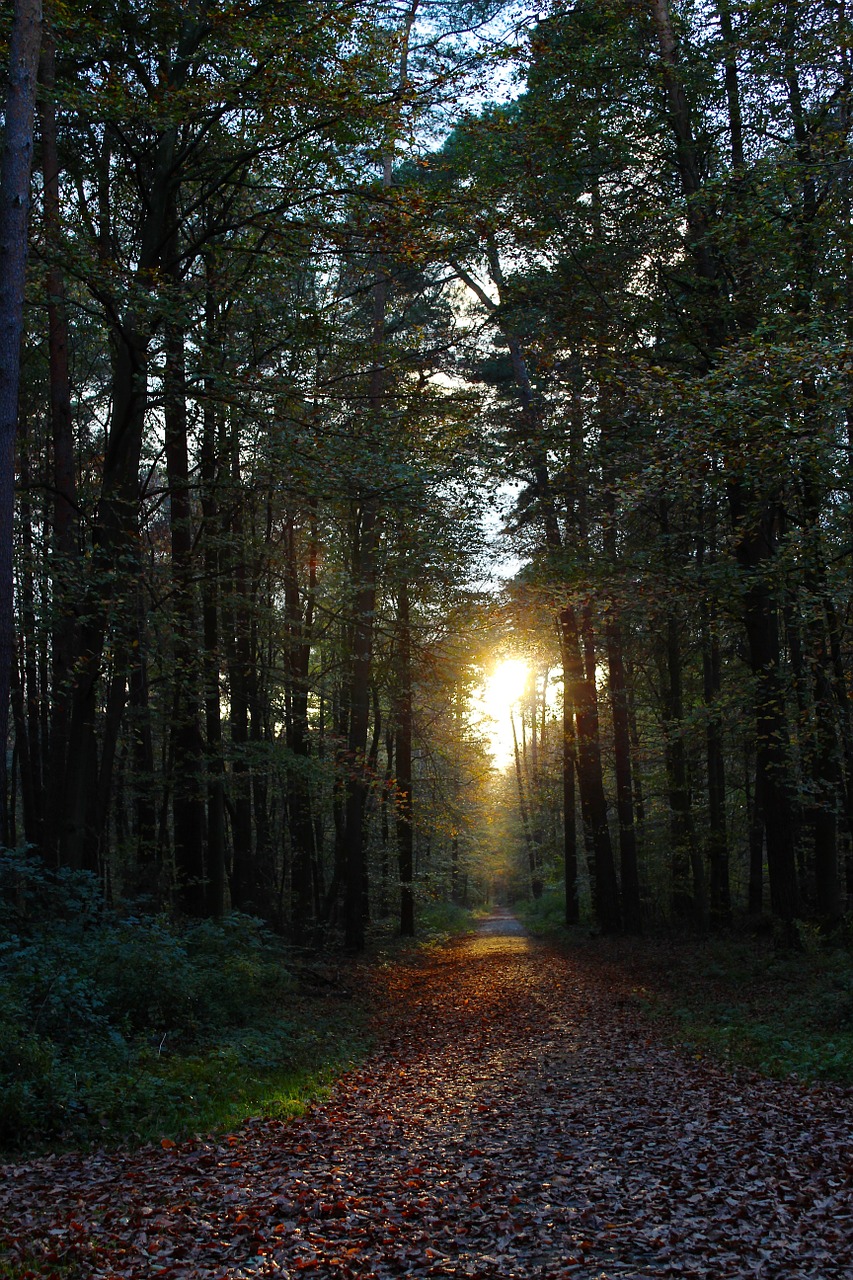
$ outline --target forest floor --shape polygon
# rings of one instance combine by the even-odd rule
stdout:
[[[164,1144],[130,1153],[49,1156],[0,1168],[0,1275],[191,1280],[246,1280],[250,1277],[442,1277],[649,1280],[670,1276],[840,1280],[853,1276],[853,1090],[767,1079],[667,1047],[655,1030],[625,968],[582,949],[561,950],[526,938],[515,920],[499,915],[482,923],[480,932],[365,971],[377,1007],[377,1048],[364,1065],[345,1076],[327,1101],[293,1122],[254,1120],[228,1136]]]

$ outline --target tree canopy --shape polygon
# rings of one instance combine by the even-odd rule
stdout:
[[[124,0],[34,6],[18,0],[2,27],[9,70],[0,204],[0,293],[11,328],[0,335],[0,547],[1,842],[35,850],[49,867],[92,871],[112,897],[201,918],[233,907],[263,917],[299,944],[363,946],[367,922],[394,914],[410,934],[422,899],[563,889],[568,922],[588,913],[607,932],[673,922],[702,932],[744,912],[774,915],[789,939],[806,916],[834,928],[853,893],[853,738],[851,656],[853,243],[850,174],[851,18],[843,5],[797,0],[576,0],[533,13],[497,0],[214,4]],[[501,654],[528,661],[528,688],[503,713],[513,733],[505,771],[494,767],[471,698]]]

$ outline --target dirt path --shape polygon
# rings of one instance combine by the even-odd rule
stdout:
[[[1,1170],[0,1213],[6,1239],[45,1249],[71,1266],[63,1277],[163,1277],[199,1280],[311,1274],[332,1277],[444,1276],[544,1280],[578,1276],[651,1280],[671,1276],[836,1280],[853,1278],[853,1153],[850,1092],[731,1076],[703,1061],[686,1059],[654,1042],[620,973],[582,956],[565,956],[526,939],[505,916],[476,936],[434,951],[416,966],[391,967],[377,976],[383,1001],[382,1046],[364,1068],[347,1076],[328,1103],[292,1125],[260,1121],[223,1140],[93,1159],[55,1158]]]

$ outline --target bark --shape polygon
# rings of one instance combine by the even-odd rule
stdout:
[[[42,745],[41,694],[37,648],[41,628],[37,626],[35,598],[35,550],[33,542],[32,477],[30,466],[30,436],[24,411],[20,425],[19,465],[21,486],[20,509],[21,562],[18,575],[21,619],[21,632],[18,643],[20,654],[20,670],[17,661],[12,664],[14,722],[16,738],[21,737],[21,748],[18,755],[25,840],[43,853],[43,818],[45,807],[42,785]]]
[[[201,453],[200,457],[202,526],[202,608],[205,751],[207,770],[207,835],[206,866],[209,884],[208,899],[209,911],[215,916],[222,912],[225,904],[226,868],[225,779],[221,706],[221,666],[219,648],[219,587],[221,536],[219,505],[217,498],[217,452],[218,416],[213,397],[215,386],[213,371],[219,337],[218,312],[213,292],[214,281],[209,262],[205,310],[205,343],[208,368],[205,379],[205,404],[203,413]]]
[[[207,908],[206,874],[204,862],[205,812],[202,775],[204,748],[199,720],[198,687],[198,652],[193,581],[194,562],[190,488],[184,335],[180,324],[172,320],[167,323],[164,386],[165,451],[169,500],[173,625],[173,702],[169,730],[172,735],[173,784],[171,788],[177,901],[185,914],[202,916]],[[177,283],[174,259],[176,244],[172,241],[170,271],[173,283]]]
[[[564,675],[562,721],[563,842],[565,902],[565,918],[567,925],[576,925],[579,921],[577,827],[575,781],[576,761],[576,747],[574,725],[574,711],[564,664]]]
[[[710,916],[717,923],[726,923],[730,919],[731,911],[728,840],[726,826],[726,787],[722,721],[718,706],[721,689],[721,656],[718,638],[706,620],[703,629],[703,680],[704,698],[708,716],[706,727],[706,759],[708,802],[708,835],[706,843],[710,876]]]
[[[642,928],[642,919],[636,831],[634,811],[627,678],[625,669],[622,631],[617,621],[608,613],[605,627],[614,740],[614,757],[616,780],[617,813],[619,829],[621,887],[625,931],[631,933],[640,933]]]
[[[615,599],[611,598],[606,605],[605,633],[613,730],[617,812],[619,835],[621,886],[625,932],[638,934],[642,928],[642,917],[636,828],[634,810],[629,714],[629,699],[622,631]],[[616,505],[613,474],[608,474],[605,501],[604,549],[613,571],[617,569],[618,553],[616,530]],[[609,415],[602,414],[602,432],[610,428]]]
[[[40,0],[15,0],[9,48],[9,71],[0,162],[0,840],[9,844],[8,789],[6,762],[14,623],[13,584],[13,538],[15,491],[15,444],[18,425],[21,343],[23,331],[23,309],[28,239],[28,220],[33,153],[36,88],[41,35],[42,11]]]
[[[597,703],[594,682],[589,680],[584,665],[578,621],[574,608],[570,606],[563,609],[560,615],[561,641],[564,671],[570,690],[570,702],[575,708],[578,782],[583,816],[592,844],[594,863],[594,909],[598,924],[606,932],[618,931],[621,922],[618,889],[609,830],[598,727]]]
[[[394,728],[388,725],[385,734],[385,764],[380,805],[380,879],[378,913],[381,920],[389,914],[390,861],[389,855],[390,833],[389,811],[392,792],[394,785]]]
[[[136,839],[135,887],[138,892],[149,895],[158,906],[164,905],[157,845],[157,792],[153,739],[149,700],[149,689],[144,599],[140,588],[137,594],[137,640],[130,665],[128,699],[129,703],[128,722],[133,768],[130,787],[133,798]]]
[[[64,783],[71,697],[70,679],[76,647],[76,585],[79,579],[80,543],[69,367],[65,280],[60,267],[52,261],[47,270],[47,293],[50,413],[53,449],[53,541],[59,569],[53,577],[54,602],[51,644],[52,658],[48,774],[51,779],[52,801],[45,811],[45,855],[54,864],[59,863],[61,819],[65,806]],[[43,90],[39,105],[43,183],[43,210],[45,241],[54,254],[58,251],[61,230],[58,145],[53,95],[55,84],[55,41],[50,23],[44,26],[40,65],[40,78]]]
[[[676,916],[691,912],[700,931],[705,931],[708,921],[708,906],[704,870],[696,836],[692,808],[684,730],[683,677],[679,618],[672,612],[666,622],[664,663],[665,669],[664,706],[666,741],[666,761],[670,815],[672,902]]]
[[[232,750],[232,804],[233,857],[230,885],[232,906],[240,910],[259,910],[255,899],[256,883],[253,842],[251,776],[248,756],[249,729],[248,675],[251,662],[251,624],[248,579],[243,486],[240,470],[238,429],[235,421],[228,444],[231,487],[231,508],[227,531],[223,579],[227,585],[227,596],[222,602],[223,635],[227,666],[230,712],[230,731]]]
[[[404,575],[398,588],[397,599],[397,664],[398,686],[395,751],[397,778],[397,819],[396,826],[400,888],[400,932],[402,937],[413,937],[415,930],[413,880],[413,819],[413,702],[410,605],[408,584]]]
[[[518,800],[525,846],[528,861],[529,879],[532,897],[536,899],[541,898],[542,884],[538,872],[535,842],[532,833],[517,733],[514,713],[510,710]]]
[[[787,920],[793,919],[800,908],[793,835],[794,817],[791,801],[790,741],[785,706],[785,693],[780,671],[780,651],[777,607],[766,581],[764,565],[775,539],[775,506],[765,510],[759,527],[765,546],[754,536],[738,538],[736,551],[746,587],[745,596],[745,619],[751,668],[756,684],[756,790],[760,794],[764,819],[771,901],[773,912]],[[737,527],[746,517],[738,501],[732,501]]]
[[[308,580],[303,594],[300,589],[296,547],[296,525],[293,516],[287,519],[285,533],[286,564],[285,583],[285,610],[287,621],[287,655],[289,716],[286,730],[288,746],[295,759],[288,776],[288,806],[291,817],[292,874],[291,879],[292,933],[297,944],[309,937],[314,914],[315,895],[313,881],[316,858],[315,833],[310,786],[307,773],[310,750],[308,727],[308,682],[312,639],[317,559],[316,523],[312,509],[310,534]]]
[[[344,808],[345,916],[345,939],[348,950],[356,952],[364,949],[363,893],[365,870],[365,808],[369,791],[369,780],[365,769],[370,707],[370,693],[376,596],[376,556],[379,533],[379,513],[377,500],[369,497],[355,513],[351,564],[355,595],[349,647],[349,721],[347,741],[348,772]]]

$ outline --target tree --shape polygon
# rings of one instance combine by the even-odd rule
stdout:
[[[8,793],[5,746],[8,735],[9,682],[13,657],[14,612],[13,595],[13,542],[15,462],[24,299],[37,75],[41,36],[42,9],[40,0],[15,0],[9,46],[9,78],[5,104],[0,183],[0,371],[0,835],[8,843]]]

